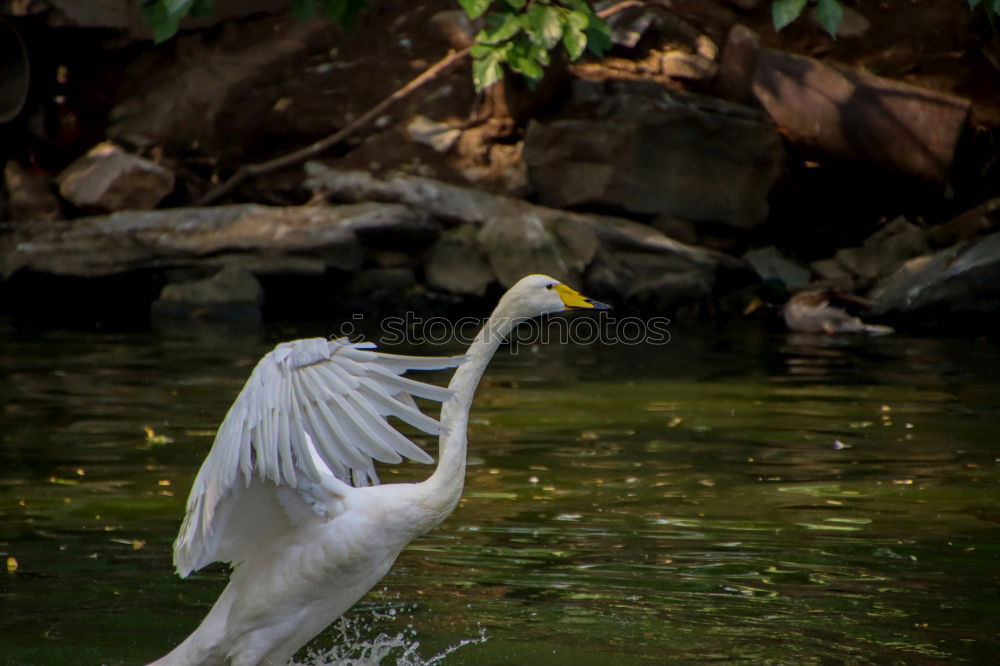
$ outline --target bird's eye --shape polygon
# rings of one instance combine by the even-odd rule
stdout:
[[[546,289],[553,289],[555,285],[554,283],[550,283],[546,285]]]

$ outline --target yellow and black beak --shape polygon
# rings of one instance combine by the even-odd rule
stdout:
[[[560,297],[564,305],[565,310],[587,309],[606,310],[610,310],[611,306],[584,296],[578,292],[564,284],[560,283],[554,286],[555,290]]]

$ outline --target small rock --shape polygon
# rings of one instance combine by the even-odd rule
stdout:
[[[35,220],[53,220],[61,217],[61,207],[58,199],[52,189],[51,179],[43,173],[30,172],[14,161],[9,161],[4,167],[4,183],[8,196],[8,203],[11,219],[16,222]]]
[[[239,268],[226,266],[211,277],[206,279],[166,285],[161,292],[160,299],[168,301],[198,303],[243,302],[259,304],[263,302],[263,290],[258,280],[250,273]]]
[[[841,267],[869,284],[881,277],[887,276],[897,270],[903,263],[912,258],[926,253],[930,250],[926,233],[900,216],[866,239],[862,247],[846,248],[837,251],[834,258]]]
[[[406,127],[408,133],[412,140],[423,145],[427,145],[440,153],[447,153],[454,145],[461,134],[461,130],[450,127],[448,124],[434,121],[421,115],[415,117]]]
[[[664,53],[660,58],[660,70],[663,75],[671,78],[698,81],[708,80],[716,74],[716,66],[712,61],[698,54],[692,54],[677,50]]]
[[[92,148],[87,154],[70,164],[58,177],[59,191],[62,197],[76,206],[107,211],[152,209],[174,188],[174,174],[169,169],[144,158],[127,153],[114,144],[102,143]]]
[[[773,279],[780,279],[789,290],[797,290],[809,284],[810,271],[797,264],[788,258],[774,246],[761,247],[748,251],[743,258],[751,265],[762,281]]]
[[[226,266],[210,278],[166,285],[161,292],[159,300],[152,304],[152,315],[159,318],[204,320],[236,322],[261,322],[260,306],[263,302],[263,288],[254,276],[241,268]]]
[[[718,45],[709,37],[707,35],[701,34],[696,38],[695,47],[695,53],[710,61],[715,61],[719,53]]]
[[[557,242],[538,216],[528,214],[509,217],[495,217],[489,220],[478,234],[479,243],[484,250],[492,269],[504,287],[508,288],[525,275],[536,273],[547,274],[561,280],[571,280],[569,269],[561,258]]]
[[[471,225],[466,224],[447,231],[430,250],[425,269],[427,284],[433,288],[453,293],[484,296],[489,285],[495,281],[495,276],[478,242],[476,229]]]

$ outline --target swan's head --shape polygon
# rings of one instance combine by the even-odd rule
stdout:
[[[511,287],[503,298],[514,316],[528,318],[566,310],[587,309],[608,310],[610,306],[582,295],[575,290],[556,279],[545,275],[534,274],[524,277]]]

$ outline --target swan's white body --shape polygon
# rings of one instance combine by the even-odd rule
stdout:
[[[153,666],[285,664],[297,650],[352,606],[387,573],[404,546],[445,519],[459,502],[464,482],[468,415],[475,389],[494,351],[520,321],[569,308],[604,308],[548,276],[533,275],[521,280],[505,294],[464,357],[425,359],[376,353],[342,340],[311,339],[282,344],[262,359],[228,414],[194,484],[174,553],[175,566],[182,576],[215,561],[233,562],[231,580],[199,627],[187,639]],[[420,484],[350,485],[377,481],[372,459],[395,463],[402,456],[430,461],[424,452],[385,424],[387,415],[395,415],[427,432],[440,432],[439,461],[434,473]],[[407,370],[459,366],[447,390],[397,377]],[[443,401],[440,424],[421,414],[407,395],[411,394]]]

